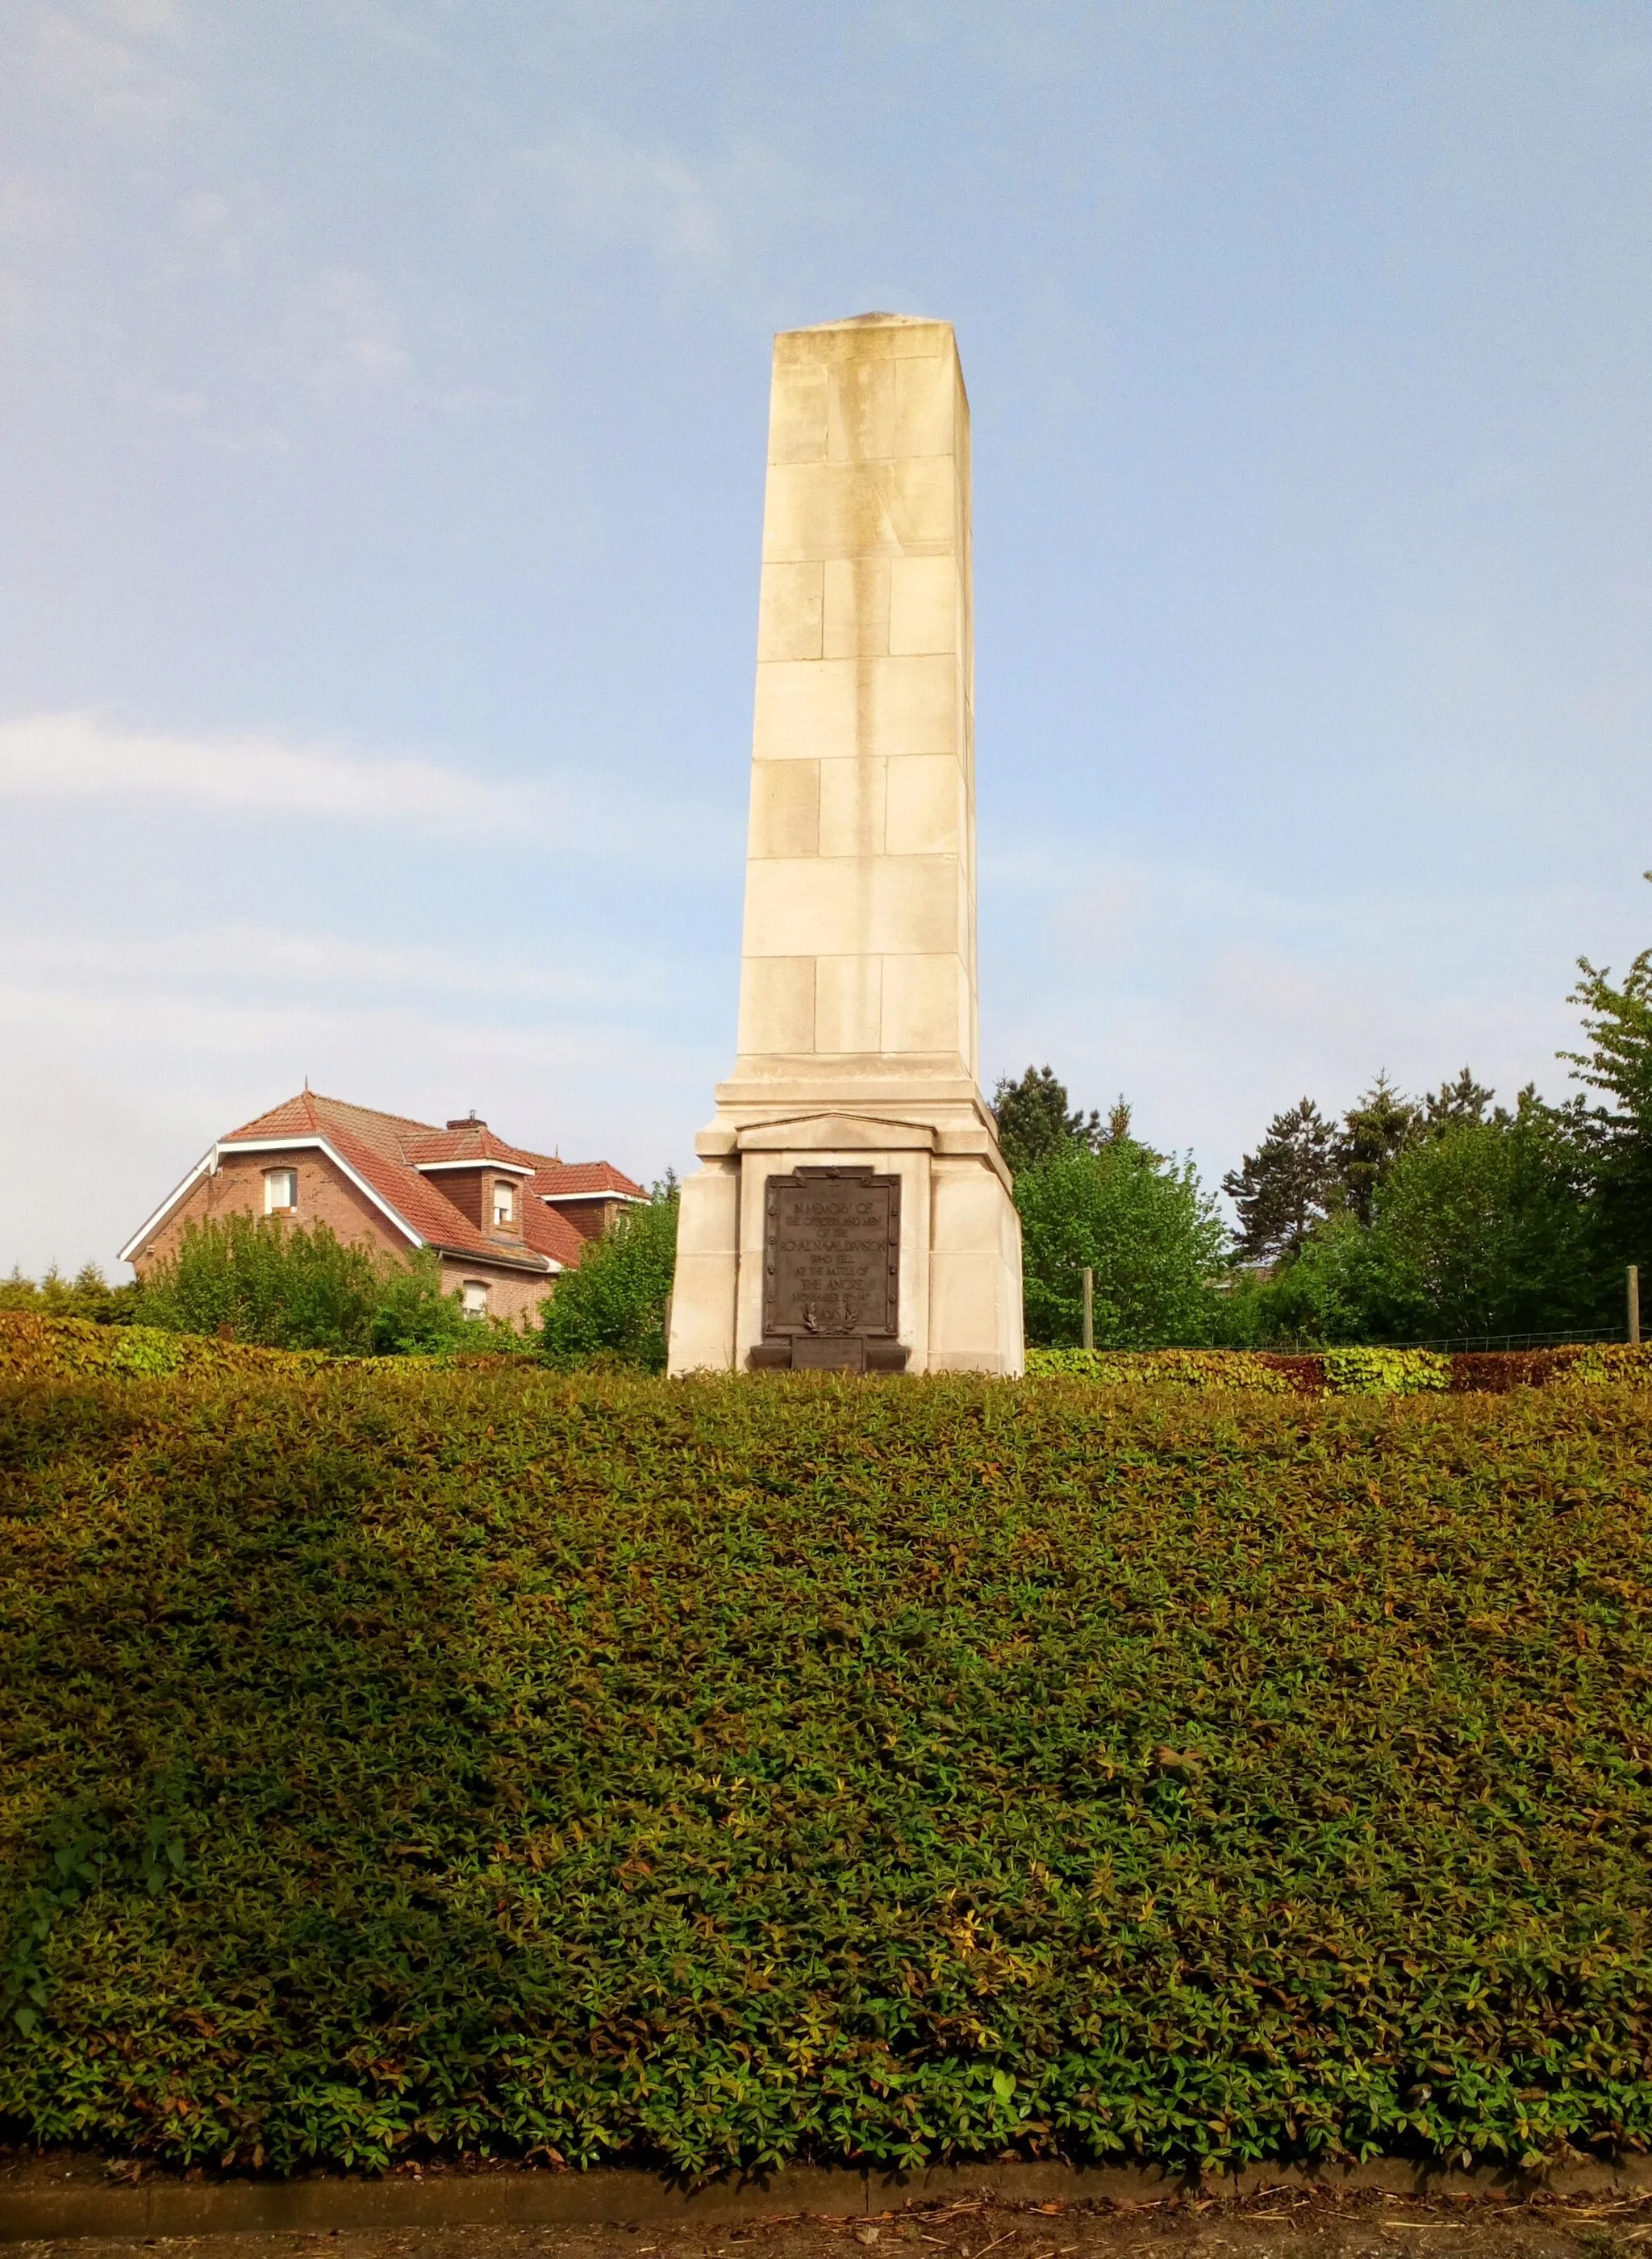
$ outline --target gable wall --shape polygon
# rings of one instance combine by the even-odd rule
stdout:
[[[620,1201],[574,1200],[565,1202],[552,1199],[545,1203],[572,1225],[582,1239],[592,1240],[602,1237],[626,1203]]]
[[[344,1244],[362,1243],[403,1256],[411,1244],[324,1154],[303,1149],[288,1153],[274,1151],[250,1155],[224,1155],[217,1172],[202,1179],[133,1258],[133,1266],[141,1279],[153,1265],[174,1256],[186,1227],[238,1212],[260,1217],[264,1213],[264,1175],[267,1169],[283,1165],[296,1168],[299,1179],[296,1223],[305,1227],[324,1221]]]

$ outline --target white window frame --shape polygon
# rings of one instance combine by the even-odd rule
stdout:
[[[466,1320],[487,1320],[491,1315],[489,1282],[466,1279],[461,1284],[461,1309]]]
[[[516,1219],[516,1188],[507,1179],[494,1179],[492,1192],[492,1209],[493,1222],[495,1229],[513,1227]]]
[[[295,1166],[271,1168],[264,1172],[265,1202],[264,1210],[266,1215],[296,1214],[298,1203],[298,1172]],[[276,1198],[278,1185],[288,1195],[285,1200]]]

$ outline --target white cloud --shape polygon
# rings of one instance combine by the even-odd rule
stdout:
[[[84,712],[39,716],[0,725],[0,799],[104,803],[147,799],[186,803],[205,812],[408,828],[442,837],[542,843],[569,859],[645,859],[657,851],[678,867],[724,849],[720,837],[696,811],[653,804],[649,825],[616,821],[616,798],[624,780],[598,787],[581,780],[508,782],[422,759],[367,758],[331,745],[296,745],[262,735],[216,738],[121,730]]]
[[[413,364],[388,292],[372,276],[344,267],[329,267],[315,275],[302,296],[296,317],[305,338],[301,350],[310,386],[322,400],[331,404],[397,390],[411,378]]]
[[[200,118],[202,106],[198,90],[175,59],[190,27],[185,11],[170,0],[70,0],[72,4],[36,7],[27,19],[32,36],[28,61],[41,88],[76,103],[82,117],[128,142],[148,144],[165,138],[183,124]]]
[[[706,1067],[669,1040],[638,1038],[637,1015],[577,1015],[550,1008],[513,1026],[492,1011],[430,1012],[415,994],[363,1005],[344,977],[331,995],[319,981],[291,1002],[207,993],[182,970],[123,984],[102,978],[89,960],[81,968],[0,967],[0,1032],[11,1086],[31,1095],[0,1127],[0,1177],[15,1185],[73,1184],[74,1200],[18,1199],[0,1212],[0,1276],[16,1264],[34,1276],[53,1260],[70,1272],[89,1259],[110,1271],[116,1250],[212,1139],[292,1094],[303,1082],[345,1099],[438,1122],[474,1106],[503,1135],[573,1158],[604,1157],[648,1179],[671,1161],[688,1166],[691,1125],[705,1109]]]
[[[690,157],[666,142],[632,140],[588,118],[568,125],[518,156],[519,171],[549,184],[566,231],[577,241],[599,249],[633,243],[650,253],[670,281],[687,287],[717,281],[748,289],[772,246],[790,246],[789,266],[794,280],[797,241],[804,231],[845,230],[863,213],[838,182],[828,184],[755,139],[746,138],[705,158]]]
[[[147,937],[138,953],[126,942],[80,933],[0,938],[0,968],[21,984],[13,996],[43,978],[125,987],[187,981],[196,996],[208,981],[245,989],[311,987],[354,995],[367,989],[405,991],[426,1008],[436,999],[490,997],[502,1003],[516,1000],[596,1006],[609,1011],[657,1002],[662,967],[637,963],[623,969],[606,965],[601,976],[509,958],[467,958],[430,945],[384,944],[248,923],[230,923]]]
[[[1413,1094],[1436,1087],[1467,1062],[1507,1101],[1528,1080],[1553,1100],[1571,1087],[1556,1051],[1576,1038],[1576,1009],[1567,1001],[1580,945],[1620,962],[1645,922],[1638,895],[1613,896],[1570,874],[1546,871],[1465,890],[1403,882],[1347,884],[1335,869],[1234,871],[1116,839],[1088,844],[1079,836],[1061,842],[1034,840],[983,861],[983,898],[1008,946],[987,936],[983,1009],[986,1080],[1048,1061],[1069,1086],[1075,1103],[1104,1105],[1120,1090],[1135,1103],[1140,1131],[1159,1147],[1192,1148],[1208,1186],[1253,1147],[1271,1115],[1305,1094],[1340,1113],[1382,1068]],[[997,968],[1033,958],[1040,978],[1011,986]]]
[[[559,133],[523,157],[524,166],[546,176],[556,189],[565,217],[576,232],[596,242],[640,240],[668,266],[702,273],[724,267],[730,254],[730,236],[723,199],[710,169],[695,167],[670,149],[630,143],[605,127],[588,122]]]

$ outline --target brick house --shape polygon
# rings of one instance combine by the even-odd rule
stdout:
[[[562,1271],[576,1267],[586,1245],[606,1231],[621,1211],[648,1198],[641,1187],[604,1161],[573,1164],[506,1144],[474,1115],[440,1128],[304,1091],[218,1140],[120,1251],[139,1275],[175,1253],[187,1227],[234,1213],[327,1223],[339,1238],[402,1255],[427,1247],[439,1257],[444,1287],[461,1292],[468,1314],[532,1320]]]

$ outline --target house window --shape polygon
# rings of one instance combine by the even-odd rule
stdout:
[[[489,1286],[485,1281],[465,1280],[462,1290],[462,1308],[464,1315],[468,1319],[485,1319],[489,1314]]]
[[[297,1172],[295,1168],[271,1169],[265,1172],[265,1214],[293,1213],[297,1206]]]
[[[513,1187],[508,1182],[495,1180],[493,1192],[493,1219],[495,1226],[508,1228],[513,1224],[515,1215],[515,1198]]]

